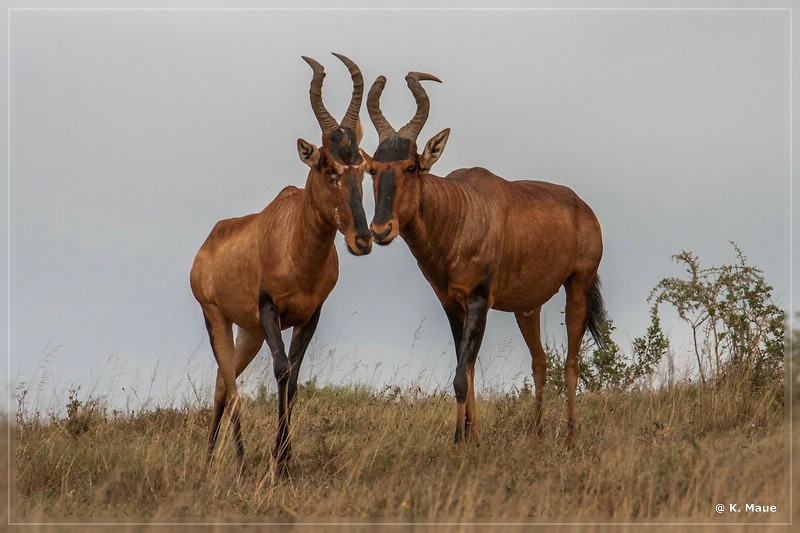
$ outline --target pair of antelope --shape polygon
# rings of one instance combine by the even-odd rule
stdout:
[[[322,131],[322,147],[298,139],[299,158],[310,167],[305,188],[287,187],[260,213],[218,222],[197,254],[191,273],[191,288],[201,306],[218,369],[206,461],[211,460],[223,413],[228,406],[240,468],[244,458],[236,380],[266,340],[272,354],[274,374],[278,385],[278,428],[272,456],[276,466],[284,469],[291,455],[289,428],[300,366],[320,316],[321,307],[338,279],[338,257],[333,243],[337,230],[343,234],[349,251],[358,256],[370,253],[372,240],[384,246],[401,234],[444,308],[454,337],[457,365],[454,384],[457,407],[455,442],[477,440],[474,388],[474,367],[490,309],[513,312],[531,354],[535,388],[535,429],[541,435],[543,393],[546,380],[546,356],[540,341],[540,308],[564,285],[567,294],[566,313],[568,352],[565,368],[568,402],[567,445],[575,443],[575,398],[578,375],[578,350],[587,326],[597,342],[605,317],[597,273],[602,253],[601,229],[593,212],[570,188],[539,181],[507,181],[482,168],[458,169],[442,179],[429,172],[447,144],[449,128],[433,136],[418,155],[416,140],[429,114],[429,100],[420,80],[440,81],[429,74],[410,72],[405,78],[418,107],[412,120],[397,132],[383,116],[379,103],[386,79],[380,75],[369,90],[367,108],[380,142],[372,158],[358,148],[362,135],[358,116],[363,94],[363,77],[358,67],[347,57],[334,53],[348,67],[354,85],[350,104],[341,123],[337,123],[322,103],[323,67],[311,58],[302,57],[314,69],[310,89],[311,105]],[[362,203],[362,176],[365,171],[372,175],[376,212],[368,229]],[[294,327],[287,355],[280,330]],[[239,326],[235,343],[232,324]]]

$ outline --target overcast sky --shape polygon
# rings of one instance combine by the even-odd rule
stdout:
[[[307,99],[311,71],[299,56],[310,55],[326,66],[324,101],[334,115],[341,119],[352,89],[347,71],[329,52],[345,53],[361,67],[368,85],[381,73],[389,78],[381,106],[395,128],[405,124],[416,108],[403,79],[408,70],[432,72],[444,82],[426,85],[432,108],[419,145],[446,126],[452,130],[445,152],[432,171],[442,176],[460,167],[483,166],[508,179],[541,179],[569,185],[593,208],[603,228],[605,253],[599,270],[608,310],[617,327],[617,341],[624,349],[648,327],[648,293],[661,278],[682,272],[669,258],[684,249],[694,251],[706,266],[735,260],[729,240],[737,241],[752,263],[763,269],[779,305],[790,307],[790,163],[790,19],[784,11],[153,11],[12,11],[10,25],[10,380],[30,381],[46,352],[51,383],[88,387],[105,378],[99,389],[124,398],[144,396],[155,373],[157,389],[175,391],[188,377],[208,387],[215,368],[200,310],[187,281],[193,257],[216,221],[262,210],[286,184],[303,186],[308,172],[295,151],[298,136],[319,145],[321,135]],[[444,313],[402,239],[365,257],[351,257],[337,233],[341,277],[324,310],[300,379],[315,374],[334,381],[412,382],[449,388],[455,358]],[[488,384],[521,383],[530,368],[530,357],[510,314],[491,312],[478,367]],[[546,333],[558,343],[562,337],[563,290],[545,309]],[[372,154],[378,139],[364,108],[365,136],[361,146]],[[370,176],[365,175],[365,209],[370,220],[373,210]],[[245,379],[275,381],[263,367]],[[681,349],[681,335],[675,330],[675,349]]]

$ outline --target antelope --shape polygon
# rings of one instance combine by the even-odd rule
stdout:
[[[541,181],[508,181],[481,167],[458,169],[443,178],[430,173],[431,166],[440,158],[449,136],[449,127],[433,136],[418,155],[416,141],[429,113],[429,98],[419,81],[441,81],[430,74],[411,72],[404,78],[417,103],[416,114],[400,131],[395,131],[380,110],[380,98],[386,82],[384,75],[377,78],[367,96],[367,109],[380,141],[372,157],[367,157],[367,168],[373,179],[375,211],[370,227],[375,243],[386,246],[399,235],[403,238],[444,309],[454,340],[457,364],[453,384],[456,400],[455,442],[479,441],[474,396],[474,369],[490,308],[513,313],[531,355],[535,387],[535,433],[541,437],[543,396],[546,379],[546,356],[540,340],[540,307],[563,287],[566,291],[566,324],[568,336],[568,352],[565,364],[568,405],[566,444],[571,447],[576,443],[575,406],[579,348],[587,326],[598,345],[606,317],[597,273],[602,254],[602,238],[600,224],[589,206],[568,187]]]
[[[302,57],[314,70],[309,92],[311,105],[322,132],[321,148],[300,138],[297,142],[299,157],[310,168],[304,190],[288,185],[261,212],[218,222],[196,255],[190,277],[192,291],[202,310],[210,342],[218,367],[206,462],[210,465],[224,410],[229,409],[240,472],[245,463],[236,379],[251,362],[265,340],[271,351],[278,388],[278,430],[272,453],[273,465],[284,468],[291,456],[289,428],[299,372],[305,352],[318,324],[322,305],[336,284],[338,276],[338,258],[334,243],[337,230],[344,235],[348,251],[358,257],[371,251],[371,238],[362,204],[362,180],[365,164],[358,147],[362,134],[359,112],[363,94],[363,77],[357,65],[343,55],[333,54],[345,64],[351,75],[353,90],[349,105],[340,125],[323,105],[321,90],[325,74],[323,66],[309,57]],[[280,332],[293,327],[288,356]],[[232,329],[233,323],[239,326],[235,344]]]

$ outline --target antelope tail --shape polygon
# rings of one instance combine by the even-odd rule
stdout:
[[[602,350],[605,346],[603,335],[607,327],[607,317],[603,299],[601,293],[601,286],[599,276],[596,274],[589,287],[587,306],[587,326],[598,348]]]

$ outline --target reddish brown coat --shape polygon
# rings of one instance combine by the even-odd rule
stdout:
[[[284,468],[291,454],[289,428],[300,365],[318,322],[322,305],[338,280],[338,258],[334,243],[337,229],[343,234],[349,251],[356,255],[368,254],[371,248],[371,239],[362,205],[362,179],[365,163],[358,146],[362,134],[358,117],[363,89],[363,79],[357,66],[344,56],[337,55],[350,71],[354,87],[350,105],[340,126],[322,104],[321,90],[324,71],[320,63],[304,57],[314,71],[310,92],[311,104],[323,132],[321,148],[299,138],[297,146],[300,158],[310,168],[304,189],[288,186],[260,213],[218,222],[196,255],[190,276],[192,290],[201,307],[218,368],[211,425],[207,449],[207,460],[211,461],[222,415],[229,405],[239,465],[245,464],[236,379],[250,363],[265,341],[270,348],[278,390],[278,428],[273,453],[275,465]],[[293,331],[288,355],[280,331],[292,327]],[[235,343],[232,329],[234,324],[239,327]]]
[[[541,344],[540,309],[563,285],[567,292],[566,321],[568,333],[568,350],[565,371],[568,405],[568,444],[575,443],[575,400],[578,371],[578,351],[587,325],[597,341],[606,318],[597,275],[603,249],[600,225],[590,207],[567,187],[540,181],[508,181],[483,168],[459,169],[442,179],[428,172],[441,155],[449,137],[449,128],[430,138],[421,154],[417,154],[416,139],[428,115],[429,100],[419,81],[423,79],[440,81],[432,75],[410,72],[405,79],[417,102],[417,111],[410,123],[396,133],[380,111],[379,99],[386,80],[381,75],[371,87],[366,104],[381,141],[368,166],[373,179],[376,206],[371,228],[375,242],[386,246],[399,234],[404,239],[445,310],[454,337],[457,363],[454,387],[457,403],[455,441],[477,439],[474,385],[474,366],[482,340],[489,308],[514,313],[532,357],[536,399],[535,425],[541,433],[543,396],[546,379],[546,355]]]

